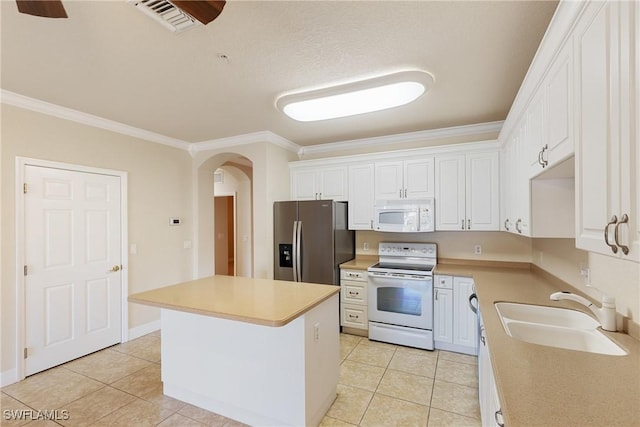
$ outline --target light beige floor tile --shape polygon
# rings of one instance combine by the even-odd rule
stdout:
[[[473,418],[480,418],[478,395],[478,389],[473,387],[466,386],[438,380],[436,379],[434,383],[434,387],[431,402],[431,407],[451,412]]]
[[[437,360],[438,354],[430,351],[405,348],[399,347],[395,353],[389,365],[389,368],[409,373],[426,377],[434,378],[437,364]]]
[[[377,345],[367,345],[363,339],[353,350],[346,359],[347,360],[383,367],[387,367],[395,352],[395,347],[385,347]]]
[[[481,427],[483,423],[478,419],[472,418],[434,408],[431,408],[429,414],[428,427]]]
[[[340,361],[344,360],[352,351],[355,348],[362,338],[354,335],[344,334],[340,334]]]
[[[171,410],[164,409],[159,406],[141,399],[136,399],[127,405],[126,405],[97,421],[93,426],[113,426],[122,427],[126,426],[147,427],[155,426],[163,421],[173,414]]]
[[[65,426],[88,426],[114,411],[132,402],[136,398],[131,395],[107,386],[102,388],[79,399],[63,407],[62,409],[68,410],[69,420],[60,420],[59,423]]]
[[[477,357],[472,355],[463,354],[440,350],[439,353],[439,359],[443,360],[442,359],[446,360],[460,363],[464,363],[473,365],[477,365]]]
[[[478,376],[477,365],[455,362],[443,359],[439,359],[438,362],[436,374],[436,379],[455,383],[472,387],[478,387]]]
[[[245,424],[235,420],[230,419],[225,423],[224,427],[249,427],[249,426]]]
[[[358,425],[367,408],[373,396],[373,393],[365,390],[338,384],[337,389],[337,397],[333,404],[328,411],[326,416],[350,423]]]
[[[110,349],[126,354],[144,359],[152,362],[159,363],[161,360],[161,342],[159,338],[155,336],[146,335],[131,341],[111,347]]]
[[[110,349],[106,349],[70,362],[63,365],[65,368],[105,383],[109,384],[146,367],[151,366],[152,362],[125,354]]]
[[[394,350],[401,347],[397,345],[389,343],[386,343],[378,341],[373,341],[363,337],[359,343],[360,344],[367,346],[371,346],[383,349],[392,349]]]
[[[157,425],[157,427],[206,427],[206,425],[197,421],[182,415],[175,413]]]
[[[3,388],[3,392],[12,397],[37,410],[53,410],[71,402],[87,394],[104,387],[104,384],[63,368],[57,367],[40,373],[27,378],[24,380]]]
[[[353,344],[354,346],[358,344],[361,340],[365,340],[367,339],[360,336],[350,334],[342,333],[340,335],[340,341],[341,345],[344,344]]]
[[[225,425],[229,420],[229,419],[223,416],[206,410],[189,404],[184,404],[186,405],[177,412],[180,414],[186,416],[190,418],[198,421],[210,427],[221,427]]]
[[[153,364],[153,365],[138,371],[111,384],[111,386],[118,389],[126,392],[138,397],[142,397],[156,391],[158,386],[162,385],[161,380],[160,365]]]
[[[345,422],[344,421],[333,418],[326,416],[322,419],[322,420],[319,426],[320,427],[356,427],[356,425]]]
[[[339,383],[344,385],[364,389],[370,391],[375,391],[385,371],[385,368],[377,366],[345,360],[340,367],[340,372]]]
[[[426,426],[428,419],[429,407],[386,396],[379,394],[375,394],[360,424],[362,427],[375,426]]]
[[[28,417],[32,408],[29,407],[21,402],[2,392],[0,395],[0,409],[2,409],[2,414],[0,420],[0,424],[4,427],[14,427],[23,425],[30,421]]]
[[[430,404],[434,380],[432,378],[415,375],[391,369],[387,369],[375,393],[405,400],[427,406]]]
[[[171,410],[173,413],[180,410],[187,405],[185,402],[173,398],[163,394],[163,387],[161,383],[155,386],[149,393],[144,394],[140,397],[145,400],[160,406],[165,409]]]

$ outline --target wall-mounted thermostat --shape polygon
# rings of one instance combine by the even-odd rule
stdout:
[[[174,226],[182,225],[181,224],[181,219],[179,218],[170,218],[169,225]]]

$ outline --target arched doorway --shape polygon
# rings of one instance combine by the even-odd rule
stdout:
[[[216,274],[252,277],[253,273],[253,162],[245,157],[234,153],[217,154],[206,161],[197,169],[198,207],[199,226],[198,235],[198,264],[197,273],[198,277]]]

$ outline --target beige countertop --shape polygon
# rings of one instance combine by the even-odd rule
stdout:
[[[553,306],[561,306],[587,312],[581,305],[568,301],[554,302],[549,300],[549,294],[561,290],[575,290],[544,272],[534,269],[439,264],[435,274],[466,276],[473,277],[486,331],[495,376],[506,425],[511,426],[537,425],[542,426],[640,426],[640,342],[627,334],[602,331],[611,339],[628,352],[627,356],[613,356],[574,351],[532,344],[514,339],[506,334],[494,306],[495,301],[508,301]]]
[[[283,326],[310,310],[333,295],[339,292],[340,286],[226,276],[213,276],[131,295],[128,297],[128,301],[162,308],[182,311],[274,327]]]
[[[353,259],[344,263],[340,264],[340,268],[343,269],[362,270],[366,270],[371,266],[378,262],[378,255],[359,255]]]

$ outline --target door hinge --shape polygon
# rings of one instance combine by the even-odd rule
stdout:
[[[25,183],[23,183],[23,193],[26,194],[27,192],[27,184]]]
[[[25,347],[23,351],[23,358],[26,359],[27,359],[28,355],[28,349]]]
[[[27,276],[28,272],[28,270],[27,265],[24,265],[23,270],[24,277],[25,276]]]

